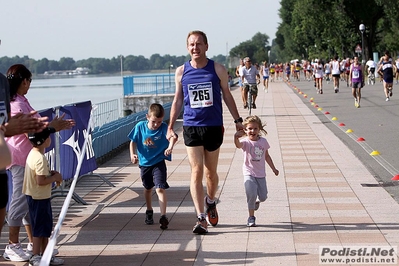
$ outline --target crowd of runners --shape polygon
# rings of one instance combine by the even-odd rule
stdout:
[[[359,60],[357,56],[350,58],[340,59],[337,55],[329,60],[316,59],[310,60],[301,60],[295,59],[285,63],[270,63],[266,61],[259,63],[254,63],[249,66],[244,60],[240,60],[240,64],[236,69],[236,76],[239,77],[239,85],[242,89],[242,96],[244,108],[247,108],[246,86],[245,85],[246,80],[243,71],[249,67],[253,69],[253,75],[259,75],[259,81],[263,78],[263,88],[267,93],[269,89],[269,82],[282,81],[288,81],[286,82],[305,80],[314,83],[317,94],[323,94],[323,82],[333,83],[334,92],[338,93],[340,89],[340,83],[352,88],[352,94],[354,98],[356,108],[360,108],[361,94],[361,89],[365,84],[374,85],[376,81],[382,85],[385,97],[385,101],[389,101],[393,94],[393,83],[398,84],[399,78],[399,55],[395,61],[387,50],[377,63],[371,58],[363,64]]]

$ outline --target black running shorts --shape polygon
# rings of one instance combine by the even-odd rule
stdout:
[[[224,128],[223,126],[183,126],[183,133],[184,141],[185,145],[189,147],[202,146],[205,148],[204,149],[211,152],[217,150],[221,146],[223,142]]]

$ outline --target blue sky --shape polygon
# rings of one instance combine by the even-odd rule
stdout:
[[[19,0],[3,4],[0,10],[0,41],[0,56],[22,56],[26,55],[37,60],[45,57],[51,60],[58,60],[62,57],[71,57],[76,60],[92,57],[110,58],[120,55],[142,55],[147,58],[156,53],[163,55],[167,54],[179,56],[187,54],[185,43],[188,32],[192,30],[202,30],[207,34],[209,43],[208,57],[220,54],[224,55],[233,47],[244,41],[251,39],[257,32],[267,34],[270,38],[270,42],[274,38],[280,20],[278,13],[280,5],[278,0],[210,0],[196,1],[174,0],[167,1],[163,0],[117,0],[113,1],[105,0],[41,0],[37,1],[27,0]]]

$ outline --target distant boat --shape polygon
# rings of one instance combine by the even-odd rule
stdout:
[[[74,70],[63,70],[59,71],[57,70],[53,70],[45,71],[43,75],[48,76],[62,76],[81,75],[87,75],[90,73],[90,69],[85,67],[78,67]]]

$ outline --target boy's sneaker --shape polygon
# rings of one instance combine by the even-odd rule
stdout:
[[[34,266],[39,266],[41,261],[41,256],[39,255],[35,255],[31,257],[29,261],[29,265]]]
[[[28,243],[26,248],[25,251],[25,252],[31,256],[33,256],[33,243]]]
[[[204,234],[208,233],[207,227],[207,223],[206,219],[202,218],[198,218],[198,220],[196,224],[193,228],[193,233],[200,234]]]
[[[64,264],[64,260],[60,258],[56,257],[53,256],[50,261],[50,265],[60,265]]]
[[[28,243],[25,252],[31,256],[33,256],[33,243]],[[52,256],[55,256],[59,254],[59,252],[57,248],[54,248]]]
[[[254,208],[255,211],[259,209],[260,205],[260,201],[258,199],[255,204],[255,210]]]
[[[16,243],[18,244],[11,244],[7,245],[3,254],[3,258],[6,260],[11,261],[16,261],[20,262],[27,261],[30,259],[31,255],[27,254],[22,248],[20,243]]]
[[[152,225],[154,223],[153,216],[153,210],[147,210],[146,212],[146,216],[145,223],[148,225]]]
[[[251,216],[248,218],[247,225],[249,227],[255,227],[256,225],[255,220],[256,220],[255,216]]]
[[[206,196],[204,201],[205,201],[206,212],[206,216],[207,220],[210,225],[215,226],[218,224],[218,213],[216,207],[216,202],[209,204],[207,200],[207,196]]]
[[[167,229],[168,227],[169,222],[167,217],[165,216],[167,215],[162,215],[160,218],[159,222],[160,224],[160,228],[163,230]]]

